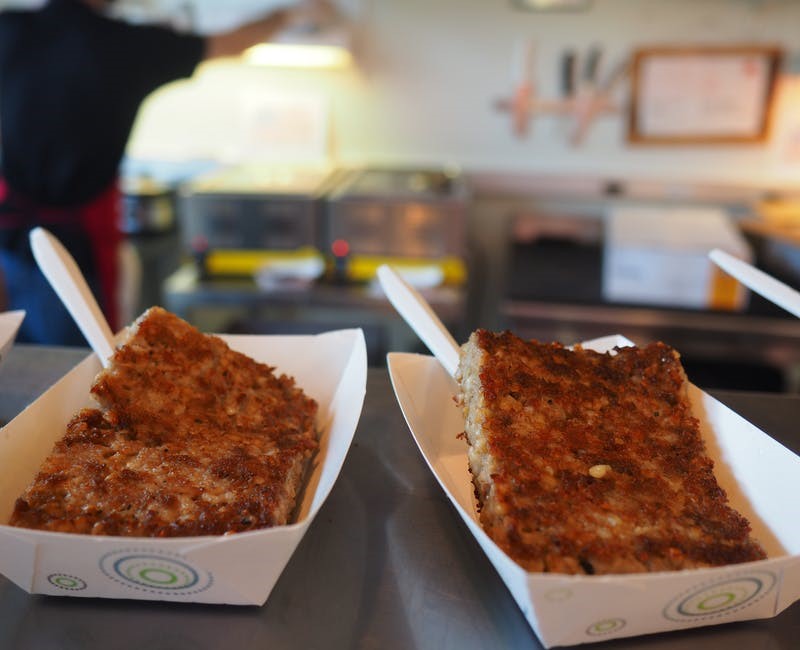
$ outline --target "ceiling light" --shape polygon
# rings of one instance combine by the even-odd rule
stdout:
[[[272,43],[264,43],[249,48],[244,54],[245,61],[250,64],[255,65],[275,67],[294,68],[339,69],[352,65],[352,56],[349,50],[340,46]]]

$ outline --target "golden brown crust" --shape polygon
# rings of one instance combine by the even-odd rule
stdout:
[[[713,461],[708,457],[686,395],[687,383],[677,352],[660,342],[643,348],[620,348],[613,355],[520,339],[509,332],[497,334],[478,329],[463,348],[459,372],[473,480],[480,505],[481,523],[495,542],[526,570],[571,573],[621,573],[695,568],[764,559],[764,549],[749,537],[750,523],[727,504],[727,497],[713,476]]]
[[[84,409],[68,424],[66,436],[57,443],[30,487],[17,501],[10,523],[19,526],[66,532],[142,536],[173,536],[223,534],[287,523],[305,470],[318,445],[314,424],[317,407],[287,376],[275,376],[273,369],[231,349],[218,337],[206,336],[165,310],[154,307],[139,319],[129,340],[114,354],[111,366],[98,375],[91,390],[103,409]]]

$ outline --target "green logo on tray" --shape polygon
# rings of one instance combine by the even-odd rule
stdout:
[[[742,608],[754,604],[774,587],[777,578],[769,572],[754,572],[752,573],[721,581],[714,584],[697,586],[688,593],[682,594],[669,603],[662,613],[666,618],[675,621],[687,621],[713,617],[722,617]]]
[[[625,620],[618,618],[613,618],[609,619],[605,619],[597,622],[589,626],[586,631],[587,635],[596,636],[608,634],[615,632],[623,628],[626,624]]]
[[[196,569],[182,558],[149,551],[126,550],[109,553],[101,558],[100,567],[105,575],[114,581],[136,589],[163,594],[168,593],[190,594],[205,590],[213,583],[211,574]]]
[[[77,577],[61,573],[56,573],[48,576],[47,580],[52,585],[61,589],[75,591],[84,589],[88,586],[85,581]]]

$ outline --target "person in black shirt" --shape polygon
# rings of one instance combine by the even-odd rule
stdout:
[[[104,16],[105,0],[50,0],[41,10],[0,11],[0,262],[4,303],[1,309],[25,309],[27,314],[18,334],[18,341],[85,346],[83,337],[37,267],[29,249],[28,234],[32,227],[43,226],[55,234],[75,257],[114,330],[121,324],[116,321],[117,254],[119,241],[118,214],[120,207],[117,174],[137,112],[146,95],[168,82],[191,76],[198,63],[205,58],[236,54],[251,45],[267,39],[306,9],[301,5],[274,11],[264,18],[227,33],[206,37],[178,32],[163,26],[132,24]]]

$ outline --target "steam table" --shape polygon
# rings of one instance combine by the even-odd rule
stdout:
[[[358,648],[392,649],[427,648],[446,649],[541,648],[511,595],[434,480],[408,432],[384,369],[369,370],[366,402],[354,441],[337,483],[286,568],[266,604],[261,607],[216,606],[30,595],[0,576],[0,649],[17,650],[49,648],[84,650],[143,648],[168,650]],[[795,649],[800,635],[800,601],[776,618],[610,641],[597,647],[607,649],[709,650],[739,648]],[[84,350],[16,345],[0,365],[0,420],[7,421],[88,353]],[[714,395],[796,452],[800,449],[800,396],[717,391]]]

